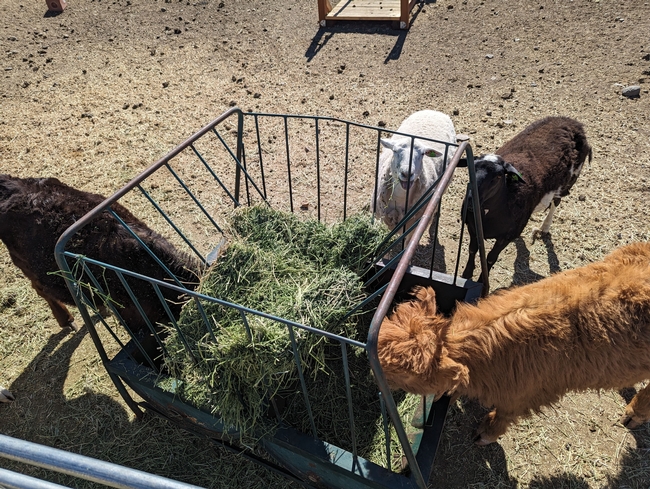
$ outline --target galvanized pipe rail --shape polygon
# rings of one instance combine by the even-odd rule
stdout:
[[[5,435],[0,435],[0,457],[47,469],[120,489],[203,489],[198,486],[176,481],[149,473],[62,450],[18,439]],[[60,489],[66,487],[57,484],[45,481],[4,469],[0,469],[0,487],[23,489]]]

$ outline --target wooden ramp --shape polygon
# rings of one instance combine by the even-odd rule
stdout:
[[[329,0],[318,0],[319,20],[321,26],[325,26],[336,20],[355,21],[391,21],[399,24],[399,29],[408,29],[410,12],[417,0],[340,0],[333,8]]]

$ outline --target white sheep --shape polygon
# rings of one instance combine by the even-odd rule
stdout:
[[[442,173],[446,144],[439,143],[397,134],[393,134],[390,138],[382,138],[381,143],[384,148],[380,154],[374,213],[376,218],[380,219],[392,230],[402,221],[407,213],[436,181]],[[403,121],[396,132],[456,144],[456,135],[453,123],[447,114],[432,110],[422,110],[412,114]],[[424,205],[406,224],[406,229],[422,216],[424,210]],[[447,161],[452,160],[456,147],[449,146],[447,153]],[[429,231],[432,236],[434,222]],[[408,191],[408,204],[406,201]]]

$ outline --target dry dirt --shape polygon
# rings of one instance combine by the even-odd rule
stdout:
[[[493,151],[527,124],[546,115],[567,115],[583,121],[595,156],[556,215],[551,238],[532,243],[529,230],[542,219],[535,217],[521,239],[504,250],[491,276],[494,289],[528,281],[593,261],[622,244],[650,238],[647,210],[650,175],[650,4],[640,0],[444,0],[415,6],[410,31],[394,30],[385,23],[356,22],[321,28],[317,22],[317,0],[189,0],[72,0],[61,15],[47,15],[45,1],[0,0],[0,172],[20,176],[55,176],[72,186],[108,195],[213,118],[235,104],[246,111],[325,115],[396,129],[402,119],[416,109],[431,108],[450,113],[459,133],[469,134],[475,153]],[[116,462],[207,487],[285,487],[289,483],[154,418],[135,421],[108,378],[87,334],[64,335],[2,246],[0,256],[0,383],[15,392],[16,403],[0,406],[0,432]],[[470,432],[483,411],[462,401],[451,409],[431,481],[435,487],[490,487],[581,488],[650,486],[650,427],[629,431],[616,423],[623,409],[625,393],[607,392],[568,395],[558,406],[513,427],[498,443],[482,449],[470,444]],[[622,97],[622,87],[640,85],[640,99]],[[0,459],[0,467],[17,467]]]

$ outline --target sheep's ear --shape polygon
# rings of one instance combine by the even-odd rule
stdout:
[[[524,183],[526,183],[521,174],[513,165],[509,163],[505,163],[504,167],[506,172],[507,177],[512,181],[520,181]]]
[[[385,138],[380,138],[380,143],[386,148],[394,151],[395,147],[394,142],[389,139]]]
[[[425,147],[424,150],[424,154],[429,157],[439,157],[443,156],[443,153],[436,149],[432,147]]]
[[[432,316],[436,314],[437,307],[435,297],[435,290],[431,287],[424,287],[418,286],[413,289],[412,293],[418,301],[418,306],[423,314],[427,316]]]

